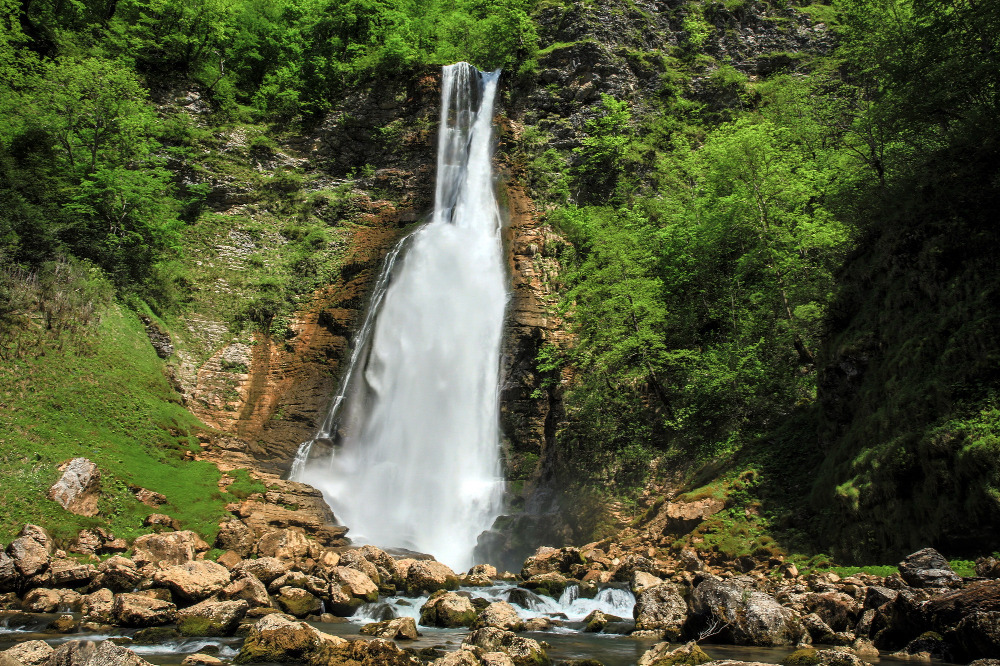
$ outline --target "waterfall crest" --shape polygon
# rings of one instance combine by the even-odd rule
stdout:
[[[293,466],[292,477],[319,487],[339,518],[350,528],[353,541],[388,547],[402,547],[429,553],[458,571],[469,567],[478,535],[489,527],[501,510],[503,483],[499,459],[498,408],[499,351],[507,296],[498,207],[494,194],[492,170],[492,112],[499,72],[483,73],[465,62],[443,68],[435,205],[431,221],[399,243],[388,256],[340,386],[316,438],[303,444]],[[315,440],[332,440],[335,449],[329,459],[309,459]]]

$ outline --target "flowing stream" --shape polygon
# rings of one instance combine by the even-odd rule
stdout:
[[[503,487],[499,458],[498,413],[499,352],[507,292],[500,234],[501,221],[493,187],[492,158],[492,110],[500,71],[484,74],[466,62],[444,67],[434,215],[428,223],[402,241],[387,257],[340,386],[316,438],[301,445],[291,476],[321,489],[337,516],[350,528],[353,541],[427,552],[458,571],[469,567],[477,538],[500,513]],[[332,445],[331,455],[317,455],[315,443],[321,441]]]

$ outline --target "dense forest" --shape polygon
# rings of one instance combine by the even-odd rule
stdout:
[[[727,496],[727,509],[696,535],[726,552],[777,544],[789,552],[831,552],[845,561],[879,561],[931,543],[968,556],[1000,547],[1000,433],[1000,280],[997,263],[1000,163],[1000,4],[973,0],[675,0],[656,4],[677,27],[672,42],[624,53],[654,81],[641,95],[596,95],[576,143],[558,144],[551,124],[527,122],[501,157],[561,237],[558,310],[574,342],[542,344],[537,359],[541,393],[562,404],[555,451],[543,474],[575,494],[630,501],[677,469],[687,490],[703,486]],[[540,60],[567,44],[543,42],[540,18],[572,7],[555,0],[0,0],[0,359],[11,385],[25,386],[40,364],[61,354],[94,355],[86,341],[113,302],[128,312],[168,323],[207,298],[191,287],[198,233],[221,220],[209,209],[211,173],[237,167],[210,163],[218,128],[249,127],[248,151],[271,156],[291,133],[308,134],[352,88],[418,79],[442,64],[465,59],[483,69],[502,68],[507,108],[523,108],[539,85]],[[255,266],[230,316],[232,329],[281,336],[300,298],[331,279],[337,221],[323,216],[347,202],[349,189],[309,193],[294,166],[253,177],[284,235],[279,264]],[[740,20],[765,14],[778,30],[799,20],[824,26],[825,41],[817,48],[771,54],[767,70],[736,67],[714,48]],[[146,435],[183,451],[196,429],[175,403],[151,420],[171,423]],[[34,413],[4,421],[20,461],[34,445],[27,421],[55,418]],[[198,89],[204,108],[197,120],[163,102],[176,88]],[[647,10],[625,1],[588,0],[582,4],[625,14]],[[527,453],[510,464],[524,480],[539,475]],[[20,409],[25,391],[0,395],[0,408]],[[364,179],[369,166],[361,162],[336,177]],[[73,358],[95,383],[101,384],[101,370]],[[152,403],[121,402],[130,419]],[[202,487],[198,471],[183,492]]]

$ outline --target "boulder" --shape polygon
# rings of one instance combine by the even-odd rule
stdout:
[[[331,569],[329,573],[331,584],[331,588],[335,587],[350,597],[368,602],[376,601],[378,597],[378,587],[367,575],[355,569],[337,566]]]
[[[231,601],[222,601],[206,600],[197,604],[181,610],[177,614],[177,623],[179,632],[186,636],[232,636],[249,609],[249,605],[245,600]]]
[[[19,536],[7,547],[7,553],[13,561],[17,571],[24,577],[33,576],[45,570],[49,565],[52,548],[51,540],[43,528],[28,523],[22,529]]]
[[[173,603],[138,594],[121,593],[115,596],[112,608],[112,616],[117,624],[127,627],[148,627],[172,624],[176,618],[176,607]]]
[[[477,617],[475,608],[468,597],[452,592],[442,592],[434,595],[421,607],[420,616],[420,624],[425,626],[450,628],[457,627],[469,627],[476,621]]]
[[[662,525],[662,534],[667,535],[680,535],[688,533],[707,518],[725,509],[725,500],[711,497],[688,502],[668,502],[661,510],[654,522],[657,526]]]
[[[481,648],[487,652],[502,652],[508,655],[515,666],[547,666],[551,662],[541,645],[535,640],[519,636],[512,632],[506,631],[493,627],[485,627],[469,633],[463,643]]]
[[[17,568],[14,560],[6,554],[5,550],[0,545],[0,592],[7,592],[16,590],[21,579],[21,575]]]
[[[191,602],[200,601],[222,590],[230,581],[230,575],[229,570],[215,562],[202,560],[171,566],[156,573],[153,580],[156,584],[169,588],[181,599]]]
[[[512,605],[504,601],[497,601],[490,604],[484,609],[480,613],[471,626],[472,630],[490,626],[504,630],[518,632],[524,630],[525,624]]]
[[[97,650],[97,645],[95,642],[86,640],[75,640],[63,644],[54,649],[47,662],[47,666],[85,666]]]
[[[540,574],[551,573],[558,573],[569,574],[572,566],[576,564],[587,564],[579,548],[555,548],[542,546],[533,555],[527,558],[523,564],[521,572],[522,578],[527,579]]]
[[[280,588],[275,599],[280,608],[287,613],[298,618],[304,618],[310,615],[316,615],[322,612],[323,608],[322,601],[317,597],[306,590],[296,587],[286,586]]]
[[[7,655],[3,652],[0,652],[0,666],[26,666],[14,658]]]
[[[269,584],[280,576],[288,572],[289,568],[287,564],[273,557],[263,557],[259,558],[245,560],[232,569],[234,578],[241,572],[246,572],[252,575],[265,585]]]
[[[268,592],[263,583],[250,573],[242,571],[240,577],[230,583],[219,592],[219,598],[224,601],[231,600],[245,600],[251,608],[264,607],[270,606],[270,600]]]
[[[66,634],[75,632],[79,627],[79,622],[70,614],[61,614],[48,625],[47,629],[57,633]]]
[[[25,611],[40,613],[47,613],[77,611],[82,607],[82,595],[75,591],[63,589],[50,589],[38,588],[27,592],[22,601],[22,605]]]
[[[710,657],[694,642],[690,642],[683,646],[674,649],[670,649],[670,643],[663,642],[657,644],[645,652],[638,661],[638,666],[697,666],[711,661]]]
[[[366,559],[358,550],[349,550],[342,553],[340,559],[339,566],[352,568],[363,573],[371,579],[377,586],[381,586],[381,577],[375,564]]]
[[[1000,559],[992,556],[978,558],[975,562],[975,570],[976,576],[983,578],[1000,578]]]
[[[335,666],[423,666],[423,662],[404,651],[391,641],[379,638],[369,640],[358,640],[336,645],[325,645],[313,659],[311,663]]]
[[[836,632],[845,631],[855,626],[860,616],[862,608],[854,598],[841,592],[826,592],[824,593],[810,593],[803,599],[805,606],[808,611],[817,615]]]
[[[322,650],[339,648],[348,644],[346,640],[319,631],[305,622],[291,620],[279,614],[270,614],[262,618],[251,627],[234,663],[240,664],[252,662],[308,662]],[[316,663],[327,663],[326,661],[317,659]]]
[[[454,590],[458,588],[460,583],[458,578],[454,571],[442,563],[431,560],[412,560],[406,570],[405,585],[408,594],[415,595],[422,593],[432,593],[439,590]]]
[[[172,531],[180,530],[180,522],[166,514],[154,513],[146,517],[143,522],[144,526],[153,528],[155,532]]]
[[[679,558],[681,570],[693,572],[702,571],[705,569],[705,565],[694,550],[689,548],[681,549],[681,552]]]
[[[113,614],[114,594],[109,588],[103,588],[83,597],[81,610],[85,621],[103,624],[110,624],[113,620]]]
[[[219,549],[234,551],[242,558],[246,558],[253,552],[255,539],[253,531],[240,520],[234,519],[220,524],[220,528],[214,543],[215,547]]]
[[[400,617],[392,619],[364,625],[360,630],[362,634],[379,638],[383,638],[393,640],[414,640],[420,636],[417,630],[416,622],[410,617]]]
[[[599,609],[595,609],[585,617],[583,621],[585,625],[583,631],[587,633],[598,633],[604,630],[607,625],[611,622],[621,622],[622,618],[615,616],[606,614]]]
[[[161,566],[179,565],[194,560],[197,553],[208,550],[209,546],[198,535],[188,530],[158,534],[151,534],[138,537],[133,544],[133,559],[136,565],[140,567],[150,564]]]
[[[549,572],[535,575],[521,583],[522,587],[532,590],[538,594],[548,596],[557,599],[561,596],[566,587],[577,582],[557,572]]]
[[[956,587],[962,585],[962,579],[952,569],[945,558],[933,548],[925,548],[906,557],[899,565],[900,574],[906,583],[913,587]]]
[[[876,609],[895,600],[899,593],[899,591],[880,586],[869,586],[866,590],[863,605],[863,609]]]
[[[140,657],[133,651],[118,645],[110,640],[105,640],[99,644],[89,659],[85,662],[85,666],[152,666],[151,664]]]
[[[93,582],[91,589],[98,588],[107,588],[115,592],[130,592],[135,589],[143,577],[133,560],[120,556],[114,556],[101,563],[98,567],[98,573]]]
[[[955,638],[966,660],[1000,656],[1000,611],[979,611],[970,614],[961,620],[955,628]]]
[[[203,653],[194,653],[186,656],[181,662],[181,666],[222,666],[226,663],[217,657]]]
[[[530,618],[526,620],[524,630],[532,632],[549,631],[553,625],[551,619],[546,617],[537,617],[535,618]]]
[[[688,605],[681,588],[674,583],[664,583],[644,590],[638,596],[633,611],[637,630],[654,630],[662,632],[661,636],[670,641],[676,641],[680,636],[688,615]]]
[[[16,660],[25,666],[41,666],[46,663],[53,652],[53,648],[47,643],[41,640],[30,640],[18,644],[0,653]]]
[[[643,571],[635,571],[629,581],[630,589],[634,595],[638,597],[643,591],[657,586],[663,583],[662,579],[647,572]]]
[[[94,565],[82,563],[70,558],[58,558],[50,561],[49,572],[51,582],[53,586],[70,588],[81,587],[90,583],[91,579],[97,575],[97,570]]]
[[[306,537],[303,529],[299,527],[292,527],[288,528],[270,528],[257,540],[256,551],[259,556],[266,557],[272,557],[291,564],[304,562],[309,556],[311,548],[319,545],[312,546]]]
[[[98,515],[98,499],[100,495],[100,483],[101,475],[96,464],[86,458],[78,457],[66,462],[58,468],[63,474],[48,491],[48,498],[55,501],[68,511],[77,515],[92,517]]]
[[[791,610],[783,607],[772,597],[756,590],[736,583],[713,579],[705,579],[693,590],[691,607],[693,612],[707,629],[713,627],[720,629],[718,633],[730,642],[740,645],[772,646],[795,645],[806,631]]]

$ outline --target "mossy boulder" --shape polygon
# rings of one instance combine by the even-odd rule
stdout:
[[[638,666],[696,666],[712,661],[711,657],[699,646],[693,641],[671,651],[669,642],[660,642],[641,656],[638,662]]]
[[[306,590],[294,587],[286,586],[280,588],[275,598],[279,606],[286,612],[298,618],[304,618],[310,615],[315,615],[322,612],[322,601],[318,598]]]
[[[782,666],[813,666],[821,661],[817,655],[818,650],[811,648],[805,648],[796,650],[781,661]]]
[[[280,614],[270,614],[261,619],[251,627],[234,663],[240,664],[262,662],[310,662],[318,655],[347,645],[347,640],[321,632],[304,622],[291,620]],[[323,660],[316,663],[328,663]]]
[[[469,627],[476,621],[477,617],[476,609],[468,597],[457,593],[443,591],[434,594],[421,608],[420,624],[427,626],[448,628],[463,627]]]
[[[234,634],[239,626],[240,622],[246,615],[249,609],[249,605],[245,600],[221,601],[207,600],[178,612],[178,629],[183,636],[229,636]]]
[[[520,636],[510,631],[505,631],[495,627],[486,627],[472,632],[466,637],[464,644],[478,647],[487,652],[504,652],[516,666],[549,666],[551,661],[540,643],[532,639]]]

